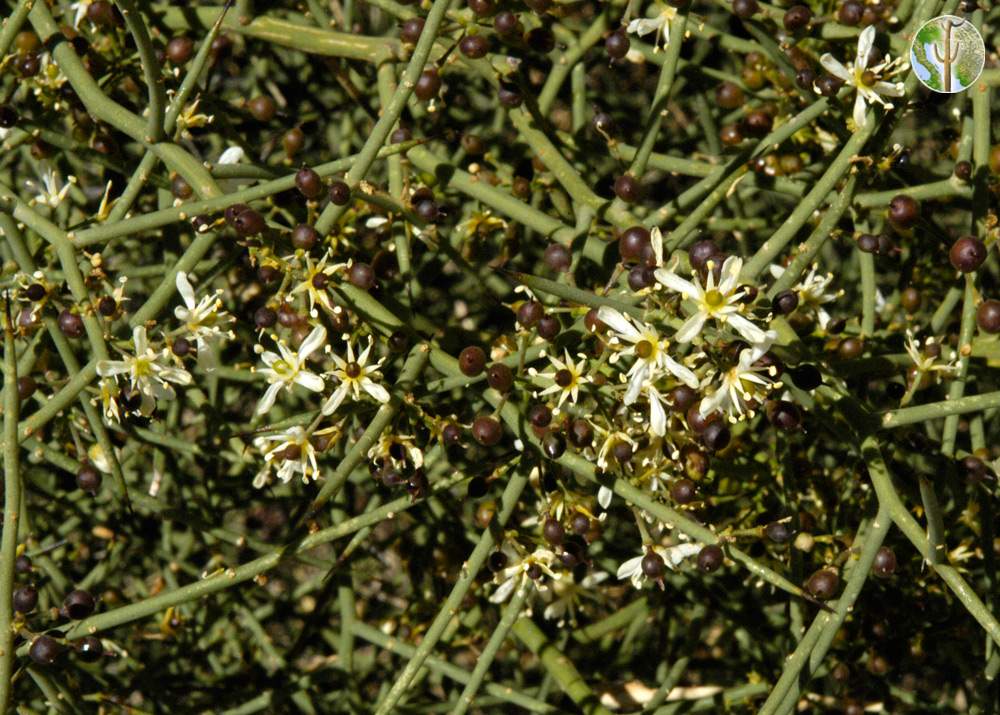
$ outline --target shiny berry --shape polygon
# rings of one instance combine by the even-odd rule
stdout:
[[[901,194],[896,196],[890,201],[889,208],[889,219],[893,226],[903,230],[911,228],[916,222],[920,215],[920,205],[918,201],[907,195]]]
[[[93,613],[95,606],[95,601],[92,595],[86,591],[81,589],[77,589],[70,592],[63,601],[63,609],[70,619],[77,620],[81,620],[87,617]]]
[[[766,411],[769,421],[776,427],[785,431],[793,431],[799,427],[801,423],[801,413],[794,403],[784,400],[780,400],[769,404]]]
[[[715,420],[707,425],[701,435],[701,439],[704,445],[711,451],[718,451],[724,449],[729,443],[731,439],[731,433],[728,426],[721,420]]]
[[[375,273],[372,267],[366,263],[360,262],[356,262],[351,265],[348,274],[348,280],[354,286],[363,290],[369,290],[375,286]]]
[[[724,82],[716,88],[715,96],[716,98],[716,103],[720,108],[731,110],[742,106],[745,100],[744,94],[741,88],[737,85],[731,82]]]
[[[765,533],[768,539],[778,544],[783,544],[788,542],[792,537],[792,533],[786,522],[772,522],[765,527]]]
[[[968,273],[976,271],[986,259],[987,249],[983,242],[975,236],[966,236],[957,240],[950,250],[949,257],[953,267],[963,273]]]
[[[641,563],[641,568],[644,575],[648,578],[656,580],[662,578],[665,572],[665,563],[662,557],[653,550],[649,550],[643,557]]]
[[[519,306],[517,313],[517,321],[522,327],[529,328],[533,327],[544,315],[544,308],[541,303],[534,301],[526,301]]]
[[[234,228],[239,235],[243,237],[248,237],[258,235],[264,232],[266,228],[266,222],[262,215],[253,209],[246,209],[237,215],[234,219],[233,224]]]
[[[268,122],[273,119],[276,114],[277,108],[275,101],[270,97],[265,95],[260,95],[249,100],[247,104],[247,108],[253,118],[260,122]]]
[[[630,42],[627,36],[623,30],[618,30],[608,35],[605,41],[605,49],[609,57],[613,59],[623,59],[630,49]]]
[[[428,101],[437,95],[441,88],[442,83],[437,70],[432,68],[423,71],[414,86],[414,93],[421,101]]]
[[[594,432],[589,422],[583,419],[576,419],[570,424],[569,433],[569,438],[571,443],[576,447],[582,449],[591,445],[593,441]]]
[[[311,167],[303,166],[295,175],[295,184],[300,193],[305,197],[309,199],[317,199],[323,192],[323,179]]]
[[[458,361],[461,372],[467,376],[472,377],[479,375],[484,370],[487,358],[485,352],[479,346],[468,346],[462,350],[459,356]]]
[[[798,306],[799,301],[798,292],[791,290],[786,290],[775,296],[773,304],[776,310],[783,315],[787,315],[795,311]]]
[[[506,365],[502,363],[493,363],[487,371],[487,381],[490,386],[499,392],[504,393],[508,392],[513,387],[514,376],[512,370]]]
[[[671,485],[670,492],[671,497],[677,504],[687,504],[693,501],[696,497],[696,485],[692,480],[684,478],[678,480]]]
[[[272,309],[266,306],[262,306],[255,311],[254,316],[254,322],[257,329],[265,329],[273,327],[276,323],[278,317],[276,312]]]
[[[819,600],[828,600],[834,596],[838,590],[840,581],[838,573],[834,569],[824,568],[812,574],[806,583],[805,589],[815,598]]]
[[[872,566],[873,573],[877,576],[882,577],[891,576],[895,572],[897,565],[897,560],[894,552],[890,547],[882,546],[877,550]]]
[[[16,589],[13,593],[13,609],[19,613],[28,613],[36,608],[38,601],[38,591],[33,587],[29,585]]]
[[[331,183],[329,190],[329,196],[331,203],[339,206],[343,206],[348,204],[351,198],[351,189],[344,181],[336,180]]]
[[[788,9],[783,16],[783,25],[786,30],[790,32],[796,32],[803,29],[808,26],[812,19],[812,12],[806,5],[795,5]]]
[[[425,19],[417,17],[411,18],[403,22],[400,32],[400,37],[403,42],[414,44],[418,41],[424,27]]]
[[[724,558],[723,550],[717,544],[710,544],[702,548],[697,557],[697,565],[700,570],[705,573],[711,573],[717,570],[723,564]]]
[[[633,203],[637,201],[641,198],[642,188],[640,182],[633,176],[629,174],[620,175],[615,181],[614,186],[614,192],[619,199],[627,203]]]
[[[77,641],[76,648],[78,656],[85,662],[95,662],[101,658],[104,654],[104,650],[103,645],[100,639],[94,636],[87,636]]]
[[[85,330],[82,318],[77,314],[72,312],[68,309],[64,309],[58,316],[58,324],[60,329],[67,337],[76,338],[83,336]]]
[[[46,666],[52,665],[56,660],[60,654],[62,649],[59,643],[51,637],[42,634],[33,640],[29,649],[29,656],[36,664]]]
[[[319,234],[313,227],[307,224],[299,224],[292,230],[291,237],[291,243],[296,249],[309,250],[316,245],[319,239]]]
[[[856,0],[847,0],[839,7],[837,16],[840,23],[850,26],[856,26],[861,23],[864,9],[864,5]]]
[[[481,444],[485,446],[492,446],[497,444],[500,440],[503,433],[501,425],[496,419],[486,416],[480,416],[475,419],[472,426],[472,431],[474,439]]]
[[[732,12],[739,18],[745,20],[750,18],[759,11],[759,6],[756,0],[733,0],[732,7]]]
[[[833,97],[837,95],[843,85],[843,81],[831,75],[823,75],[818,78],[815,83],[816,87],[821,95],[825,97]]]
[[[479,59],[485,57],[489,48],[489,44],[487,38],[481,35],[466,35],[459,43],[459,49],[462,54],[471,59]]]
[[[171,39],[167,44],[165,51],[166,58],[174,65],[183,65],[190,59],[194,51],[194,42],[190,38],[179,36]]]
[[[543,536],[547,542],[553,545],[558,545],[562,544],[565,537],[565,531],[563,526],[555,518],[547,517],[543,525]]]
[[[650,232],[645,228],[641,226],[634,226],[625,230],[619,238],[618,245],[620,255],[623,261],[628,262],[635,262],[641,259],[646,248],[651,245]]]
[[[1000,333],[1000,301],[993,299],[982,301],[977,310],[976,318],[979,328],[985,332],[993,334]]]
[[[561,244],[553,243],[546,247],[543,257],[545,263],[552,271],[565,272],[571,268],[572,256],[569,250]]]

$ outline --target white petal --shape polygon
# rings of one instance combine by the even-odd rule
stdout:
[[[363,389],[376,400],[381,403],[389,402],[390,396],[387,390],[382,386],[370,380],[365,380],[362,384]]]
[[[270,410],[273,406],[278,393],[284,384],[280,382],[277,382],[270,385],[260,401],[256,410],[256,415],[262,415]]]
[[[192,381],[192,376],[185,369],[166,367],[158,370],[158,375],[164,380],[182,385],[189,385]]]
[[[622,580],[629,578],[634,574],[641,569],[641,564],[643,557],[641,555],[628,560],[619,566],[617,573],[617,579]]]
[[[728,316],[728,322],[734,330],[749,342],[754,344],[764,342],[767,336],[766,332],[738,313],[735,313]]]
[[[342,383],[323,404],[321,410],[322,414],[326,416],[335,413],[346,396],[349,389],[347,383]]]
[[[699,386],[699,381],[696,375],[689,369],[668,356],[664,356],[664,362],[667,370],[676,377],[684,382],[688,386],[695,389]]]
[[[774,278],[779,278],[785,273],[785,268],[777,264],[771,264],[769,267],[769,271]]]
[[[682,278],[675,273],[661,268],[655,271],[655,277],[660,283],[674,291],[685,296],[699,296],[701,292],[698,287],[691,282]]]
[[[720,388],[710,395],[702,399],[699,405],[699,414],[704,417],[719,409],[724,403],[728,401],[728,392],[725,388]]]
[[[701,546],[697,544],[687,543],[682,543],[666,549],[666,553],[665,562],[672,568],[677,566],[686,558],[701,552]]]
[[[699,335],[707,318],[706,314],[699,311],[688,318],[678,331],[674,337],[681,343],[687,343],[692,341],[695,337]]]
[[[607,509],[610,505],[613,495],[613,491],[609,488],[603,485],[599,489],[597,499],[599,504],[603,509]]]
[[[904,85],[901,83],[893,83],[882,81],[880,81],[875,83],[872,87],[874,91],[881,95],[897,97],[904,96],[905,92]]]
[[[323,391],[325,384],[323,378],[309,371],[300,371],[296,376],[294,382],[313,392],[319,392]]]
[[[128,364],[122,361],[116,361],[102,360],[97,362],[96,369],[97,374],[103,377],[109,377],[130,372],[130,368]]]
[[[178,271],[176,278],[176,285],[177,289],[189,310],[194,309],[196,305],[195,294],[186,272],[182,271]]]
[[[505,601],[513,591],[519,578],[515,576],[503,582],[489,598],[489,601],[493,603],[500,603]]]
[[[148,348],[147,336],[146,335],[146,330],[144,326],[136,326],[133,331],[133,339],[136,355],[140,355],[146,352]]]
[[[853,119],[858,129],[864,126],[866,118],[866,111],[867,105],[864,98],[864,95],[859,91],[856,96],[853,111]]]
[[[655,265],[658,267],[662,265],[663,259],[663,239],[661,231],[659,227],[654,227],[650,233],[650,238],[655,260]]]
[[[631,322],[620,312],[612,308],[605,306],[601,306],[598,311],[598,318],[619,334],[634,341],[639,339],[641,336],[639,332]]]
[[[627,389],[623,399],[624,405],[630,405],[634,403],[638,397],[648,374],[648,367],[642,364],[630,377]]]
[[[666,415],[663,406],[658,398],[650,391],[649,399],[650,409],[650,429],[652,433],[657,436],[663,436],[666,431]]]
[[[855,66],[856,69],[863,70],[867,68],[870,52],[874,43],[876,32],[874,25],[870,25],[862,31],[859,37]]]
[[[325,343],[327,334],[325,327],[321,325],[317,325],[306,338],[301,345],[298,352],[300,360],[304,362],[313,352]]]
[[[216,164],[221,165],[236,164],[244,158],[245,154],[244,150],[238,146],[231,146],[224,151],[220,156]]]
[[[831,74],[845,82],[850,82],[853,78],[851,74],[845,66],[828,53],[821,56],[820,61],[821,65]]]

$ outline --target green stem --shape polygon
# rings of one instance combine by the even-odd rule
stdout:
[[[435,0],[425,20],[423,30],[392,98],[382,109],[381,115],[370,133],[356,159],[343,180],[353,189],[366,175],[405,107],[419,78],[423,71],[451,0]],[[322,235],[328,234],[346,210],[347,206],[339,206],[330,202],[324,209],[315,224],[316,230]]]
[[[18,429],[19,399],[18,394],[16,357],[13,327],[10,322],[9,294],[5,297],[3,375],[3,435],[4,497],[3,527],[0,531],[0,712],[7,712],[10,707],[14,658],[13,646],[15,631],[12,627],[13,607],[14,570],[17,553],[17,537],[22,484],[21,480]]]
[[[571,661],[552,644],[534,622],[529,618],[521,618],[513,625],[513,632],[525,645],[530,650],[538,656],[544,669],[551,674],[558,685],[582,711],[588,715],[611,715],[610,711],[599,703],[597,696],[586,683]]]
[[[520,615],[524,604],[527,597],[533,587],[529,579],[522,577],[522,581],[511,600],[506,606],[502,616],[483,650],[480,654],[469,680],[458,699],[455,707],[452,711],[452,715],[463,715],[472,704],[501,646],[506,639],[511,628]]]
[[[496,542],[493,529],[504,527],[512,514],[527,483],[527,471],[520,468],[512,472],[503,493],[499,510],[490,526],[484,531],[472,553],[463,565],[454,587],[423,636],[418,647],[384,699],[378,705],[375,715],[387,715],[394,711],[415,675],[420,670],[449,623],[459,612],[460,605]]]

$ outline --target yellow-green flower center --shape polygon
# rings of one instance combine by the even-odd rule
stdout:
[[[710,310],[715,310],[725,305],[726,300],[724,295],[718,289],[712,289],[705,293],[703,301],[706,307]]]

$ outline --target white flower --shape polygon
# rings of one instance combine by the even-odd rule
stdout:
[[[683,343],[691,342],[702,330],[706,321],[711,318],[722,324],[727,324],[749,342],[754,344],[767,342],[769,334],[742,315],[744,290],[738,289],[738,280],[744,262],[739,257],[731,256],[722,264],[720,285],[715,286],[715,277],[712,262],[708,261],[708,274],[704,288],[696,274],[691,282],[682,278],[672,271],[661,268],[655,272],[656,279],[667,288],[681,294],[682,298],[693,300],[696,304],[696,310],[685,322],[676,334],[677,340]]]
[[[152,350],[148,345],[145,327],[137,326],[133,331],[134,355],[123,354],[123,359],[118,361],[104,360],[98,362],[96,367],[98,375],[102,377],[116,377],[120,375],[128,375],[132,389],[138,391],[142,397],[141,412],[146,415],[151,413],[157,399],[174,400],[175,393],[170,383],[188,385],[192,380],[191,375],[183,369],[162,364],[160,362],[168,359],[168,354],[165,349],[158,353]]]
[[[226,149],[220,156],[215,165],[226,165],[239,163],[245,156],[245,152],[241,147],[234,145]]]
[[[828,272],[824,275],[818,273],[818,264],[814,263],[808,273],[793,289],[797,293],[799,300],[799,306],[814,309],[820,328],[825,330],[832,316],[821,306],[828,303],[833,302],[842,295],[842,291],[834,291],[828,290],[834,278],[833,274]],[[770,271],[773,277],[779,278],[784,274],[785,268],[776,264],[771,264]]]
[[[235,319],[222,310],[222,302],[219,298],[222,290],[216,290],[213,294],[204,296],[200,301],[196,301],[194,290],[185,271],[178,271],[176,278],[176,287],[183,300],[185,305],[176,307],[174,313],[176,318],[184,322],[186,330],[197,342],[200,362],[208,368],[216,367],[212,346],[223,337],[235,337],[231,331],[223,331],[221,326]]]
[[[687,543],[681,543],[670,547],[655,545],[648,546],[647,550],[652,551],[659,555],[669,569],[675,569],[686,558],[700,552],[701,546],[697,544]],[[618,568],[617,575],[618,580],[629,579],[635,588],[641,589],[646,578],[645,574],[642,569],[642,561],[648,551],[644,551],[642,554],[626,561]]]
[[[349,395],[356,401],[360,399],[362,390],[381,403],[387,403],[390,398],[388,391],[372,379],[381,377],[378,371],[384,358],[371,365],[367,364],[374,342],[369,335],[368,346],[355,358],[354,349],[351,343],[347,343],[347,361],[331,351],[331,356],[336,364],[336,368],[328,374],[340,382],[335,392],[323,403],[322,410],[323,415],[329,415],[336,411],[345,398]]]
[[[53,208],[57,208],[65,198],[71,186],[77,179],[73,176],[69,176],[67,182],[63,184],[59,171],[45,164],[39,173],[40,183],[30,179],[25,181],[26,187],[37,194],[28,202],[32,205],[40,204]]]
[[[919,373],[940,373],[945,376],[958,372],[957,356],[954,350],[950,351],[950,356],[947,360],[943,359],[940,344],[931,337],[925,338],[923,350],[912,333],[908,328],[905,349]]]
[[[253,482],[254,488],[262,488],[269,480],[270,474],[275,465],[281,463],[277,470],[277,477],[284,483],[289,482],[295,474],[301,474],[304,482],[317,479],[319,472],[315,450],[304,427],[292,426],[283,432],[257,437],[253,445],[264,453],[265,465],[258,473]]]
[[[736,365],[723,374],[722,383],[714,392],[702,400],[699,407],[700,415],[705,416],[717,410],[725,411],[733,423],[746,416],[752,417],[755,412],[747,405],[751,400],[760,403],[764,394],[779,385],[762,375],[766,374],[773,378],[776,374],[775,366],[754,366],[768,349],[763,344],[741,351]]]
[[[318,325],[310,333],[302,343],[297,352],[288,347],[284,341],[277,341],[280,354],[269,351],[263,351],[261,357],[266,367],[259,370],[271,383],[258,405],[256,413],[262,415],[272,408],[278,393],[282,388],[291,388],[295,383],[313,392],[322,392],[325,384],[323,378],[310,371],[304,369],[307,358],[325,343],[327,334],[324,326]]]
[[[343,263],[327,265],[330,254],[328,250],[318,263],[314,263],[308,254],[304,254],[305,268],[302,280],[290,291],[289,295],[305,293],[308,298],[310,315],[315,318],[318,314],[316,307],[317,304],[321,305],[327,313],[339,311],[332,303],[326,288],[329,281],[330,276],[339,270],[348,266],[350,264]],[[296,260],[294,256],[286,260]]]
[[[903,68],[897,66],[901,59],[891,60],[887,54],[883,61],[872,67],[868,67],[869,56],[875,39],[876,31],[874,26],[870,25],[860,34],[855,60],[846,67],[827,52],[820,59],[822,66],[831,74],[855,88],[857,94],[853,110],[853,118],[855,125],[859,128],[864,125],[867,105],[877,103],[888,109],[893,108],[892,104],[884,100],[881,95],[901,98],[904,94],[904,85],[900,82],[892,83],[880,80],[882,76],[888,77]]]
[[[528,373],[553,383],[537,394],[539,397],[555,393],[559,395],[556,407],[553,411],[557,416],[563,403],[568,399],[575,404],[578,398],[580,385],[588,380],[584,374],[586,360],[583,355],[578,355],[581,359],[579,363],[573,363],[568,350],[564,350],[564,360],[560,360],[554,356],[547,356],[553,368],[551,372],[538,373],[532,368]]]
[[[585,598],[595,599],[595,588],[608,578],[609,574],[602,571],[595,571],[587,574],[584,578],[577,582],[572,578],[557,579],[552,582],[551,592],[553,600],[544,609],[543,615],[546,620],[557,620],[557,626],[562,627],[568,621],[575,624],[576,620],[576,609],[579,602]]]
[[[523,557],[506,543],[502,550],[507,556],[509,565],[497,573],[493,580],[499,585],[496,591],[490,596],[489,601],[493,603],[500,603],[505,601],[523,581],[532,579],[528,571],[546,575],[555,580],[559,579],[559,575],[553,571],[551,567],[556,561],[556,555],[550,550],[543,548],[538,548],[533,552]]]
[[[663,6],[662,10],[651,18],[637,18],[628,23],[627,32],[642,37],[650,33],[656,32],[654,43],[654,52],[666,47],[669,43],[670,23],[677,17],[677,10],[670,6]]]
[[[631,319],[614,309],[602,305],[598,312],[598,318],[617,333],[617,341],[623,340],[631,344],[620,354],[634,355],[636,359],[628,372],[629,383],[624,400],[625,405],[631,405],[638,397],[645,382],[657,378],[659,370],[665,370],[692,388],[698,388],[698,380],[693,372],[670,357],[666,352],[670,342],[662,338],[652,326],[644,323],[638,325]]]

